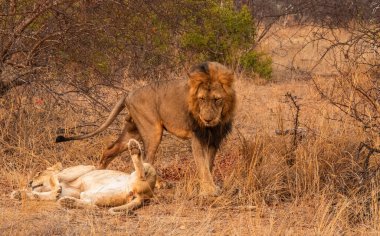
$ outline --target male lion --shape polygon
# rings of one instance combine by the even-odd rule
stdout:
[[[211,173],[216,152],[221,142],[230,130],[235,106],[235,93],[232,87],[234,78],[232,72],[224,66],[216,62],[207,62],[196,66],[190,71],[188,80],[175,80],[156,82],[136,90],[128,96],[123,96],[116,104],[108,118],[98,129],[91,133],[72,137],[57,136],[56,142],[84,139],[99,133],[107,128],[115,119],[118,114],[127,106],[129,112],[124,129],[119,138],[104,151],[100,164],[100,168],[106,168],[116,155],[126,150],[125,141],[131,138],[142,138],[149,162],[153,164],[155,154],[162,137],[163,129],[181,138],[191,138],[193,155],[196,163],[201,181],[201,195],[218,195],[218,190],[213,180]]]
[[[17,190],[12,192],[11,197],[20,200],[24,194],[28,199],[48,200],[58,200],[61,206],[68,208],[84,208],[102,206],[118,206],[109,209],[110,213],[116,214],[118,212],[134,210],[142,205],[144,201],[153,197],[153,191],[156,181],[156,172],[152,165],[147,163],[143,163],[140,146],[136,140],[131,139],[128,143],[129,149],[134,166],[135,172],[128,174],[123,172],[111,170],[96,170],[94,166],[86,165],[81,165],[72,167],[62,170],[62,165],[59,163],[41,172],[37,173],[29,183],[30,190]]]

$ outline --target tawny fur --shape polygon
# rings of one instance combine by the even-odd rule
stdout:
[[[98,170],[93,166],[80,165],[63,169],[60,163],[46,169],[46,170],[36,174],[30,183],[30,189],[13,191],[11,197],[17,199],[21,199],[23,195],[27,198],[41,200],[58,200],[61,206],[68,208],[90,208],[102,206],[110,206],[110,212],[115,213],[134,210],[142,205],[144,201],[148,200],[153,197],[153,192],[156,181],[156,173],[154,168],[149,163],[143,163],[140,146],[137,141],[133,139],[129,141],[128,145],[135,169],[135,172],[128,174],[123,172],[110,170]]]
[[[125,141],[131,138],[142,139],[149,162],[153,164],[156,151],[160,143],[164,129],[180,138],[191,138],[193,154],[198,170],[201,186],[201,193],[207,195],[216,195],[218,191],[211,174],[215,156],[220,144],[230,130],[235,108],[235,93],[232,86],[234,78],[232,72],[224,66],[216,62],[207,62],[192,68],[188,79],[156,82],[141,88],[120,99],[105,122],[96,130],[89,134],[71,137],[58,136],[56,141],[60,142],[87,138],[99,133],[109,126],[126,106],[130,112],[126,118],[125,126],[122,133],[117,140],[104,151],[99,168],[106,168],[111,161],[120,153],[126,150]]]

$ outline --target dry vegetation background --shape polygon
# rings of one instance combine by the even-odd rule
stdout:
[[[380,97],[378,68],[380,31],[374,31],[375,45],[355,39],[356,27],[351,20],[346,28],[296,24],[296,18],[284,18],[265,26],[260,33],[265,32],[254,47],[272,56],[273,75],[270,81],[237,69],[235,88],[238,98],[238,106],[233,130],[217,155],[214,173],[216,181],[223,189],[222,195],[212,200],[198,199],[197,194],[197,179],[189,143],[165,133],[157,154],[156,166],[164,178],[175,184],[173,189],[156,190],[156,196],[150,205],[136,211],[136,215],[131,217],[108,215],[106,209],[92,210],[61,210],[54,202],[20,201],[10,200],[9,195],[12,190],[24,187],[35,171],[43,169],[60,161],[66,166],[97,163],[105,146],[114,140],[120,131],[123,117],[107,131],[96,137],[88,140],[58,144],[53,143],[58,132],[79,133],[91,130],[105,119],[108,110],[100,104],[113,104],[122,92],[129,91],[148,83],[148,79],[135,80],[132,75],[138,72],[125,70],[117,76],[123,80],[104,87],[93,81],[81,85],[73,80],[70,89],[61,83],[50,85],[55,90],[38,89],[57,75],[48,70],[43,73],[44,79],[30,87],[28,83],[13,87],[0,96],[0,235],[86,235],[91,234],[136,235],[334,235],[347,234],[376,235],[380,233],[380,212],[379,133]],[[131,172],[131,166],[128,154],[122,154],[108,168]],[[186,74],[189,63],[182,67],[171,71],[165,67],[164,78],[177,78]],[[64,68],[74,75],[83,76],[79,64],[71,63]],[[297,134],[279,135],[295,130]],[[71,91],[73,87],[87,91]],[[360,42],[355,46],[351,46],[349,42]]]

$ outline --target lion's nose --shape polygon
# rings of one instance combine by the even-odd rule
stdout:
[[[28,187],[32,187],[32,185],[33,181],[29,181],[28,186]]]

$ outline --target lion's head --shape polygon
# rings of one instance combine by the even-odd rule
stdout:
[[[224,125],[231,122],[233,116],[235,105],[235,93],[232,86],[234,78],[232,71],[219,63],[215,62],[206,62],[192,68],[189,74],[189,84],[190,90],[188,99],[189,105],[189,110],[193,117],[200,127],[215,127],[220,125]]]
[[[55,183],[52,183],[52,178],[55,174],[59,173],[62,169],[62,165],[59,161],[58,163],[48,168],[47,169],[36,173],[32,179],[29,183],[29,187],[36,191],[51,191],[51,186]]]

